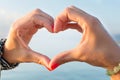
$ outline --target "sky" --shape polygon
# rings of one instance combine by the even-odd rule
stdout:
[[[120,14],[120,1],[118,0],[88,0],[90,1],[86,0],[23,0],[25,1],[21,0],[0,0],[0,23],[1,21],[0,25],[1,31],[0,35],[2,35],[1,33],[8,31],[11,25],[14,21],[22,16],[23,16],[27,13],[37,8],[38,8],[49,14],[53,17],[55,18],[55,17],[67,7],[71,5],[77,6],[79,8],[99,18],[104,25],[108,30],[109,31],[113,34],[115,34],[120,33],[120,29],[119,24],[120,26],[119,20],[120,22],[119,18]]]
[[[97,17],[103,24],[104,26],[110,34],[120,34],[120,0],[0,0],[0,38],[2,37],[6,37],[13,22],[19,18],[25,15],[35,9],[38,8],[42,10],[53,17],[54,18],[67,7],[71,5],[73,5],[83,10],[92,15]],[[53,52],[53,48],[54,50],[55,48],[54,53],[59,51],[69,49],[73,47],[78,43],[79,43],[80,37],[81,39],[81,34],[78,32],[73,30],[69,30],[56,34],[52,34],[47,31],[48,30],[42,29],[34,36],[31,42],[31,46],[35,46],[32,48],[38,50],[42,49],[43,51],[44,52]],[[39,47],[35,47],[38,42],[37,46],[39,46]],[[40,46],[39,45],[43,45],[41,46]],[[47,51],[46,50],[47,48]]]

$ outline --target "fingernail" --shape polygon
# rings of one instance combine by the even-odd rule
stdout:
[[[60,64],[56,63],[51,66],[51,70],[52,70],[56,69],[59,65]]]
[[[54,32],[54,25],[52,25],[52,32]]]

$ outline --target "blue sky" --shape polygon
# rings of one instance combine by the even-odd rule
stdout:
[[[105,28],[106,28],[111,32],[109,33],[115,34],[120,33],[120,26],[119,28],[120,23],[119,22],[120,10],[119,6],[120,2],[119,0],[90,0],[92,1],[84,0],[23,0],[25,1],[19,0],[1,0],[0,3],[0,22],[3,22],[0,25],[1,29],[3,26],[5,30],[1,30],[4,31],[8,31],[8,30],[10,26],[14,21],[15,20],[20,17],[33,10],[37,8],[39,8],[41,9],[55,18],[55,16],[56,16],[63,10],[68,6],[73,5],[74,5],[95,16],[98,17],[105,26]]]
[[[4,37],[7,36],[8,32],[10,27],[14,21],[22,16],[23,16],[27,13],[37,8],[39,8],[45,12],[49,14],[53,17],[55,18],[56,16],[68,6],[72,5],[76,6],[81,9],[99,18],[99,20],[103,23],[104,27],[108,30],[110,34],[120,34],[120,0],[0,0],[0,37]],[[78,43],[81,36],[80,33],[77,32],[73,30],[68,30],[64,32],[57,34],[51,34],[44,29],[42,30],[41,30],[36,34],[31,43],[31,46],[36,46],[35,42],[37,42],[41,45],[44,45],[44,47],[42,46],[38,47],[32,47],[37,50],[42,49],[43,51],[44,52],[53,52],[53,49],[57,50],[55,51],[54,52],[54,53],[59,51],[69,49],[76,45]],[[62,45],[64,47],[61,47]],[[58,49],[55,49],[56,47]],[[38,44],[36,45],[38,46]],[[60,47],[58,47],[59,45]],[[53,44],[54,43],[56,44]],[[51,46],[53,47],[50,47]],[[47,51],[46,50],[47,48]]]

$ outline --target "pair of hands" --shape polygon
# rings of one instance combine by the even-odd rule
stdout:
[[[54,19],[52,17],[42,11],[38,9],[35,10],[18,20],[13,24],[10,30],[7,40],[5,44],[5,52],[3,56],[9,63],[15,63],[30,62],[34,62],[43,65],[50,70],[52,70],[64,63],[72,61],[79,61],[86,62],[92,65],[107,68],[111,68],[115,65],[117,64],[116,57],[117,59],[117,53],[114,52],[120,48],[117,45],[105,30],[99,20],[95,17],[73,6],[70,7],[66,8],[61,14],[56,17],[55,22]],[[32,37],[38,30],[39,29],[43,28],[43,27],[47,29],[48,31],[52,33],[56,33],[71,28],[71,29],[75,29],[81,33],[82,33],[82,38],[79,44],[74,48],[68,51],[63,52],[57,55],[51,60],[47,56],[32,50],[28,45]],[[112,55],[112,59],[110,58]],[[70,23],[73,22],[75,23]]]

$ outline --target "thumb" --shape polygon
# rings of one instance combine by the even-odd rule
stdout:
[[[26,62],[32,62],[45,66],[48,70],[49,68],[48,67],[49,61],[50,63],[50,58],[45,55],[39,53],[31,50],[30,52],[30,56],[26,57]]]
[[[63,64],[68,62],[75,61],[75,57],[74,59],[73,52],[75,51],[71,50],[68,50],[70,51],[66,51],[59,54],[54,57],[51,61],[49,65],[50,70],[53,70],[59,66]]]

